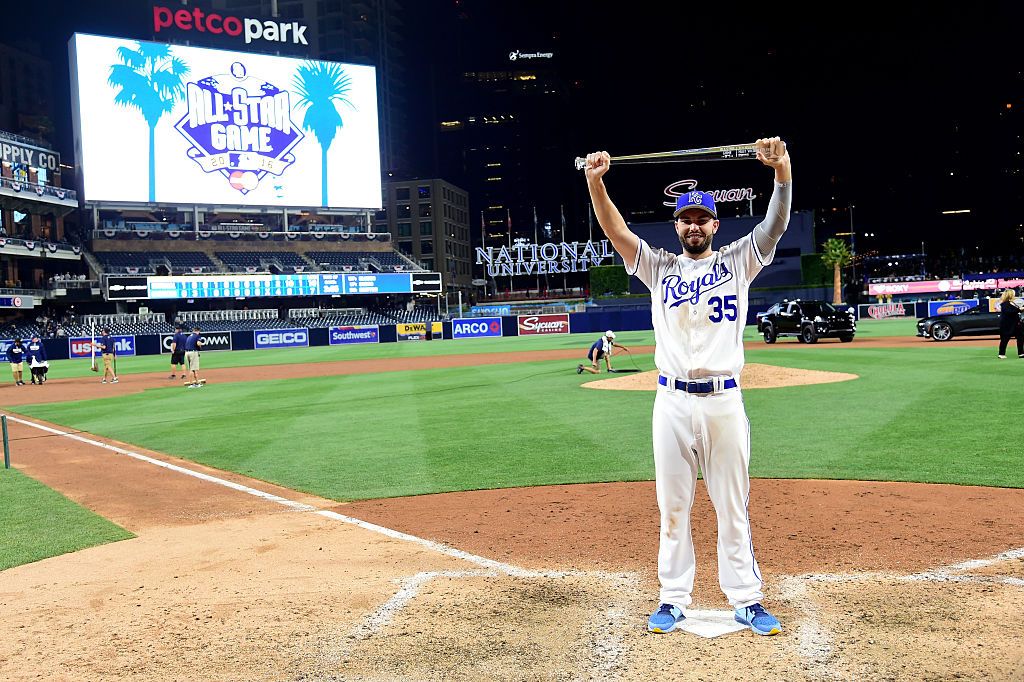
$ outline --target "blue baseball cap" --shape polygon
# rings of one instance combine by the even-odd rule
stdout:
[[[717,219],[717,214],[716,207],[713,195],[709,192],[705,192],[697,190],[694,190],[681,195],[677,199],[677,207],[672,217],[677,218],[685,211],[691,209],[700,209],[710,214],[713,218]]]

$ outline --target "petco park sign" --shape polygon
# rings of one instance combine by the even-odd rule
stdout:
[[[528,335],[566,334],[570,333],[569,314],[549,314],[541,315],[518,316],[518,332],[519,336]]]
[[[587,271],[590,266],[601,265],[604,260],[614,258],[608,239],[598,242],[569,242],[537,244],[521,242],[511,246],[476,248],[476,264],[485,264],[488,277],[522,275],[533,275],[578,272]]]
[[[194,41],[199,33],[215,37],[241,38],[244,34],[244,43],[249,44],[255,41],[265,41],[271,43],[285,43],[309,45],[305,34],[308,27],[296,21],[284,22],[247,17],[241,17],[204,10],[198,7],[165,6],[157,4],[153,6],[153,32],[158,35],[166,31],[180,32]]]

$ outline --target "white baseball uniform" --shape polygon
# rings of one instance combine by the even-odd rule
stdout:
[[[738,382],[744,364],[742,340],[748,308],[748,292],[751,281],[773,259],[775,238],[770,252],[761,254],[753,232],[700,260],[652,248],[641,239],[632,272],[650,289],[656,343],[655,362],[661,375],[653,412],[653,445],[661,528],[659,558],[660,601],[683,608],[690,604],[695,572],[695,559],[689,517],[699,468],[717,513],[719,582],[734,609],[751,605],[762,600],[762,580],[754,554],[748,515],[750,438],[749,427]],[[676,381],[704,383],[694,388],[713,392],[690,393],[675,387]],[[730,389],[724,386],[729,379],[738,383]]]

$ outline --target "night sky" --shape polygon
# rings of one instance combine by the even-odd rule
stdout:
[[[480,67],[477,52],[493,53],[495,44],[555,51],[563,74],[572,81],[570,140],[579,155],[598,148],[624,154],[753,141],[757,136],[778,134],[787,140],[794,160],[795,208],[819,211],[823,232],[848,222],[851,203],[859,231],[873,231],[879,251],[899,252],[929,240],[936,247],[987,237],[997,248],[1021,250],[1024,188],[1021,110],[1024,106],[1024,61],[1020,47],[1021,17],[1015,3],[918,3],[915,9],[889,5],[824,6],[816,13],[799,13],[795,3],[681,5],[667,12],[662,3],[504,2],[407,2],[404,17],[410,102],[426,101],[430,80],[420,77],[427,62],[452,72]],[[0,42],[35,42],[52,62],[57,94],[68,92],[66,45],[72,31],[146,38],[149,2],[119,0],[68,2],[42,0],[6,4]],[[654,173],[652,182],[700,175],[703,185],[765,188],[767,170],[739,162],[619,170],[623,189],[632,182],[626,173]],[[420,107],[410,110],[411,170],[430,176],[429,132],[435,122]],[[70,107],[62,101],[57,104],[58,146],[71,155]],[[477,39],[454,49],[444,31],[455,21],[471,22]],[[940,211],[970,208],[971,215],[943,216]]]

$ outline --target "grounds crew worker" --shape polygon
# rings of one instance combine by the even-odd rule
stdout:
[[[186,339],[184,344],[185,352],[185,364],[188,370],[191,374],[191,382],[188,388],[194,388],[202,386],[198,373],[199,367],[199,350],[203,345],[200,333],[200,329],[197,325],[193,330],[192,334]]]
[[[628,352],[628,348],[620,344],[614,343],[615,335],[612,330],[607,330],[605,335],[593,344],[590,348],[587,356],[591,363],[590,368],[582,364],[577,366],[577,373],[580,374],[585,371],[589,373],[596,374],[600,374],[599,363],[601,357],[605,359],[606,367],[607,371],[611,372],[610,358],[613,351],[613,347],[618,347]]]
[[[101,351],[104,370],[101,383],[106,384],[108,375],[113,378],[110,383],[119,383],[114,365],[115,351],[116,351],[114,343],[110,336],[110,329],[106,327],[102,329],[102,335],[98,340],[97,344]]]

